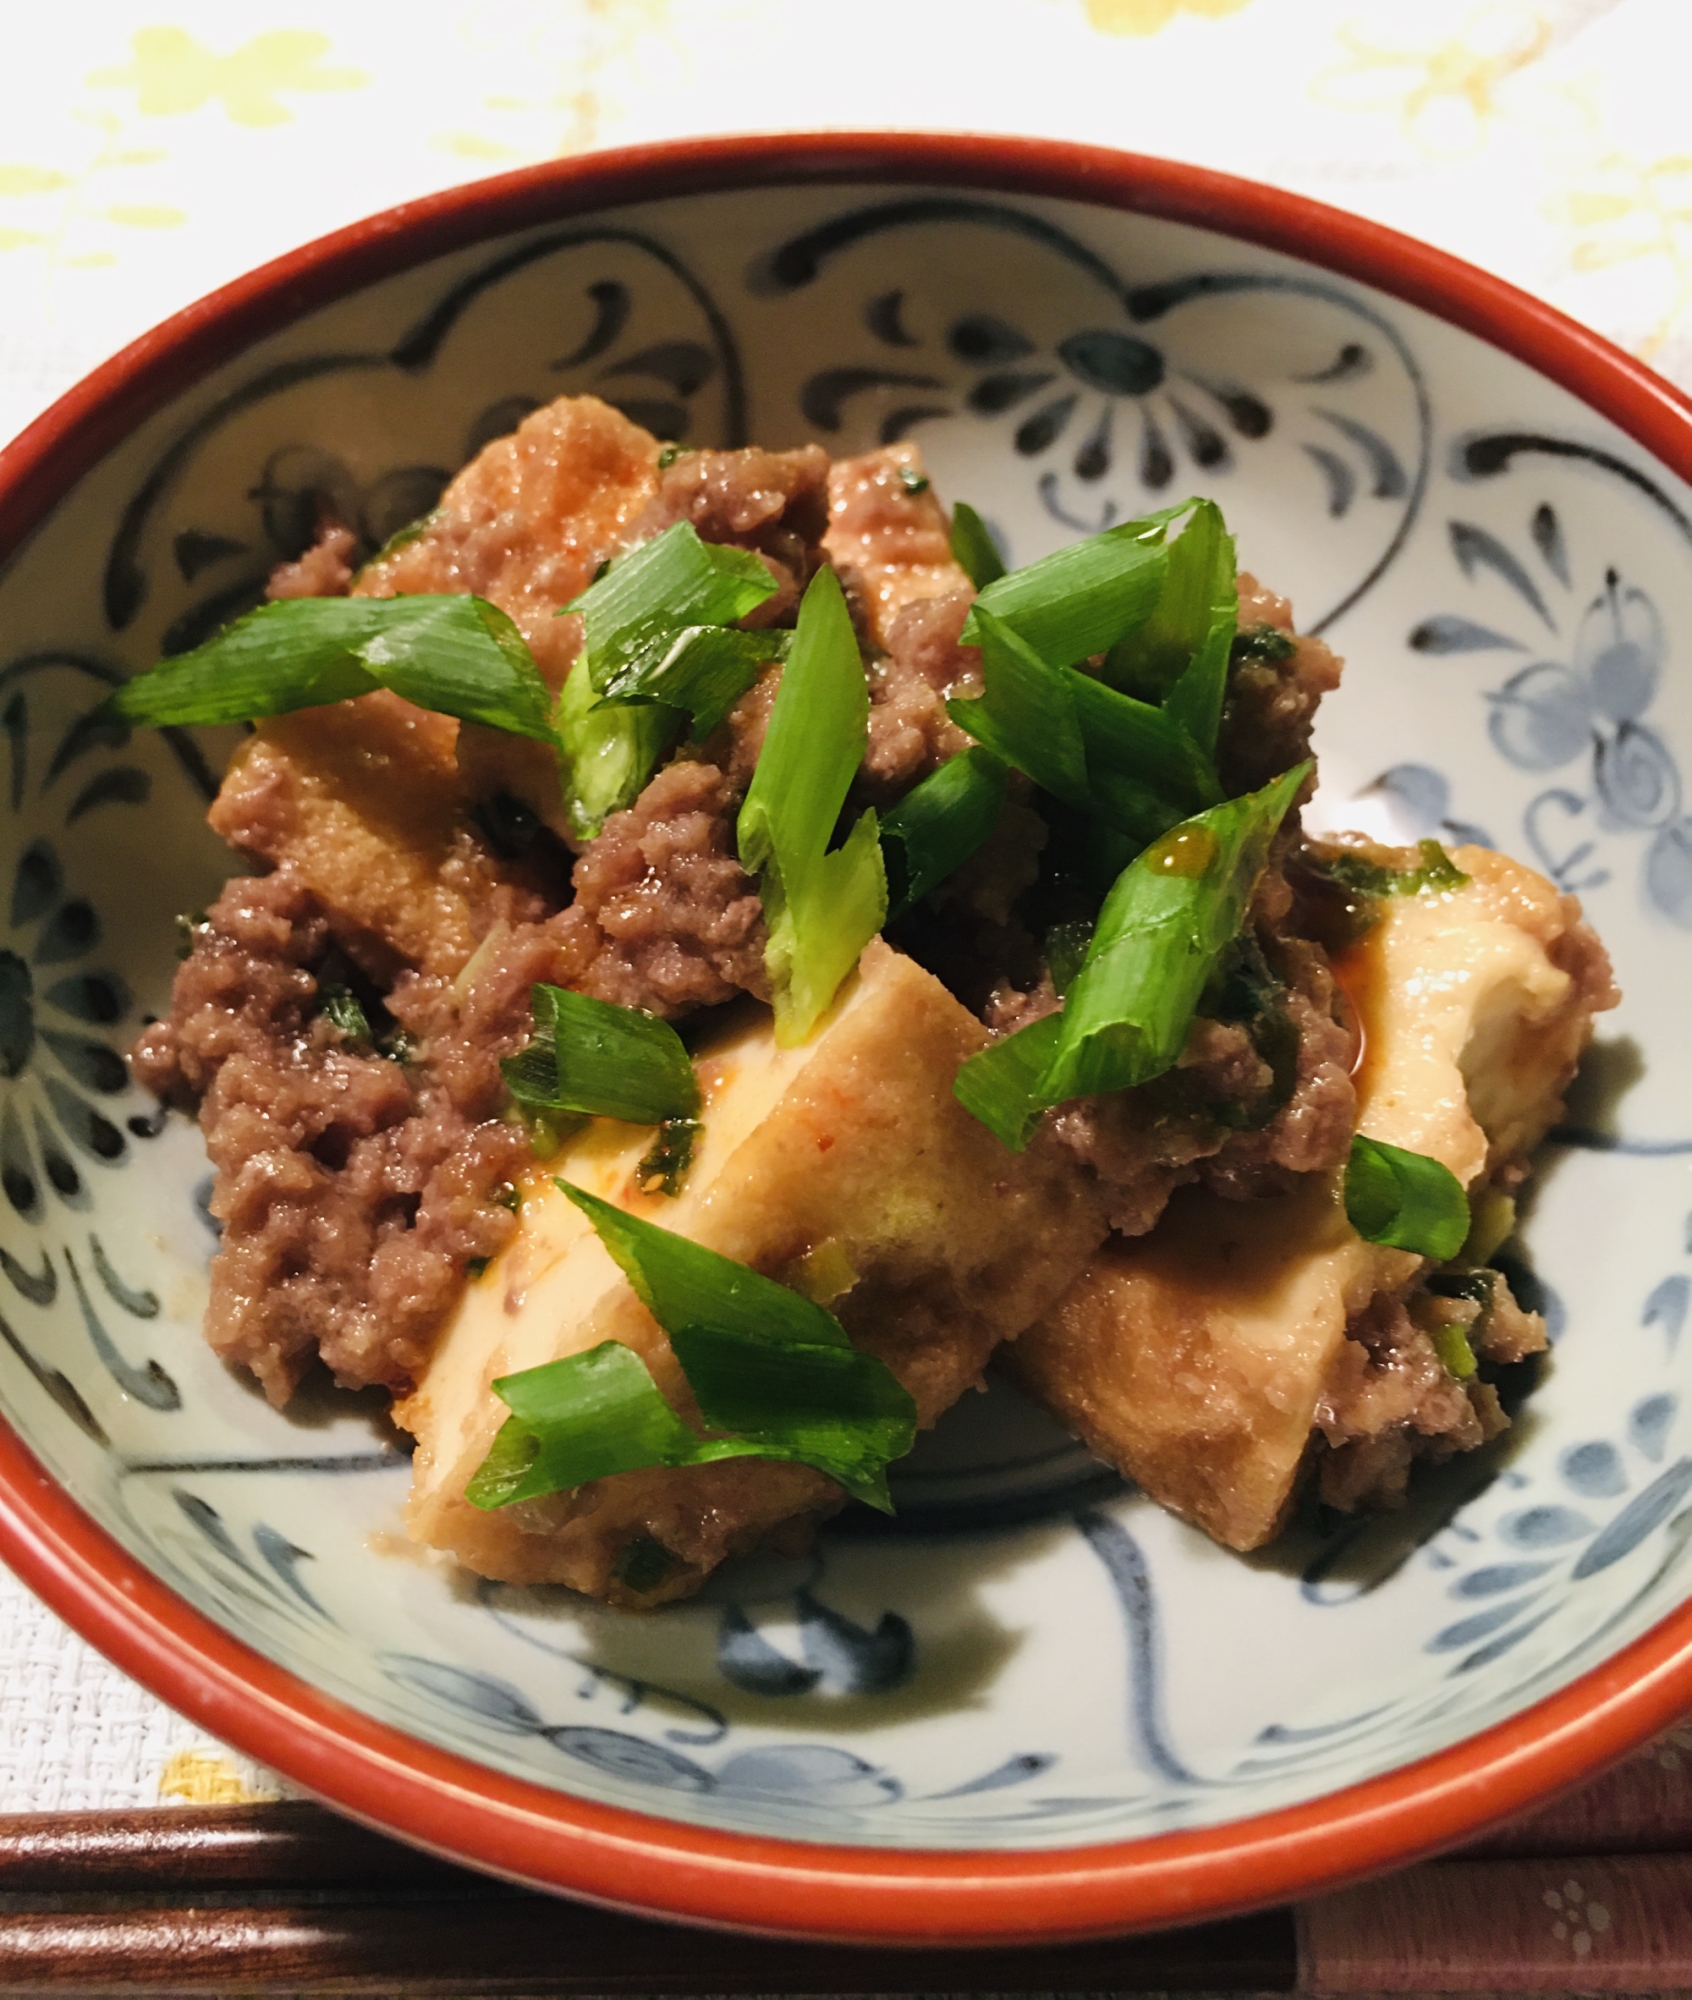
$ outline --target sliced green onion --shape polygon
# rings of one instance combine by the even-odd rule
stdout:
[[[1179,722],[1165,710],[1126,695],[1075,669],[1054,667],[981,602],[975,611],[984,669],[984,691],[978,699],[955,698],[946,702],[948,716],[986,748],[1066,803],[1097,816],[1143,843],[1201,806],[1216,802],[1222,796],[1211,766]]]
[[[1002,761],[1022,770],[1039,786],[1084,811],[1093,803],[1082,731],[1076,710],[1075,677],[1051,664],[979,598],[971,616],[983,657],[984,691],[978,699],[949,699],[946,704],[949,717]]]
[[[879,833],[890,893],[889,921],[904,915],[967,860],[989,837],[997,823],[1005,797],[1005,767],[985,749],[974,747],[946,760],[879,820]]]
[[[1439,1160],[1358,1135],[1353,1139],[1343,1187],[1346,1213],[1356,1233],[1368,1242],[1403,1249],[1439,1262],[1457,1256],[1469,1232],[1469,1204],[1461,1181]]]
[[[1477,1362],[1467,1328],[1454,1320],[1442,1320],[1436,1325],[1432,1338],[1440,1359],[1449,1374],[1459,1381],[1474,1377],[1477,1372]]]
[[[652,1146],[640,1162],[637,1171],[638,1185],[646,1192],[661,1192],[672,1197],[678,1195],[692,1161],[693,1150],[703,1127],[697,1118],[671,1117],[661,1123]]]
[[[1058,997],[1065,996],[1079,974],[1092,940],[1095,925],[1091,920],[1073,919],[1052,926],[1045,935],[1044,948],[1048,972]]]
[[[637,1352],[610,1339],[587,1352],[497,1379],[492,1387],[513,1412],[466,1490],[471,1503],[486,1509],[573,1488],[592,1480],[651,1466],[705,1462],[712,1454],[666,1402]]]
[[[704,1464],[741,1456],[812,1464],[869,1504],[890,1511],[884,1468],[915,1441],[915,1406],[909,1394],[879,1359],[854,1351],[834,1316],[775,1282],[561,1181],[556,1184],[585,1213],[637,1293],[666,1331],[707,1424],[743,1435],[701,1439],[674,1413],[636,1352],[616,1341],[496,1381],[493,1387],[513,1412],[467,1490],[474,1505],[496,1507],[642,1467]]]
[[[555,721],[563,771],[566,808],[572,830],[583,841],[597,835],[610,813],[625,808],[636,798],[660,760],[681,736],[687,721],[680,711],[660,702],[603,702],[593,688],[584,660],[579,660],[566,681],[557,706]]]
[[[732,625],[775,594],[777,586],[768,568],[757,555],[733,547],[704,543],[690,523],[682,521],[612,562],[601,577],[564,609],[584,617],[584,651],[595,690],[606,694],[617,676],[647,647],[656,628]]]
[[[645,1306],[668,1333],[693,1325],[713,1325],[779,1345],[847,1345],[847,1336],[835,1317],[797,1292],[733,1260],[635,1216],[561,1179],[555,1185],[586,1215]]]
[[[768,663],[785,659],[794,635],[784,631],[750,632],[708,625],[661,627],[604,680],[603,697],[613,701],[656,701],[692,714],[692,735],[699,740],[709,735]]]
[[[1190,502],[1178,507],[1113,527],[999,578],[983,589],[960,635],[965,643],[979,643],[980,612],[984,608],[1007,625],[1046,662],[1061,668],[1108,650],[1146,618],[1158,601],[1168,558],[1162,544],[1166,527]]]
[[[1377,897],[1451,892],[1467,886],[1471,878],[1461,871],[1441,843],[1430,837],[1417,842],[1422,865],[1406,870],[1388,869],[1352,851],[1316,855],[1320,866],[1337,881],[1362,894]]]
[[[1168,565],[1158,599],[1144,623],[1111,648],[1101,676],[1113,686],[1148,702],[1164,703],[1208,756],[1213,750],[1237,619],[1236,550],[1213,501],[1199,501],[1181,535],[1168,548]]]
[[[533,1036],[527,1048],[500,1064],[513,1097],[526,1109],[541,1112],[571,1111],[643,1124],[694,1118],[700,1107],[700,1092],[691,1063],[676,1030],[656,1016],[539,982],[532,987]]]
[[[1152,618],[1189,657],[1165,697],[1164,708],[1208,757],[1214,757],[1238,617],[1237,560],[1234,539],[1225,532],[1220,511],[1210,502],[1201,502],[1188,525],[1170,550],[1170,575],[1179,582],[1181,597],[1167,604],[1161,598]]]
[[[1220,957],[1241,926],[1273,838],[1310,768],[1305,762],[1254,793],[1218,805],[1169,831],[1128,865],[1106,899],[1085,961],[1065,1001],[1062,1036],[1044,1082],[1050,1102],[1140,1085],[1171,1067],[1180,1055],[1197,1003]]]
[[[958,502],[953,505],[950,535],[950,550],[953,558],[970,579],[978,592],[1006,576],[1006,566],[988,528],[977,511],[967,503]]]
[[[1075,1097],[1134,1087],[1164,1073],[1179,1058],[1196,1006],[1220,958],[1240,928],[1275,833],[1309,770],[1304,763],[1256,793],[1222,803],[1172,829],[1128,864],[1105,900],[1090,945],[1065,999],[1064,1010],[1003,1039],[961,1065],[953,1088],[961,1103],[1015,1151],[1026,1145],[1042,1110]]]
[[[672,1333],[671,1343],[708,1425],[782,1448],[780,1454],[821,1469],[859,1499],[885,1512],[893,1512],[886,1484],[886,1464],[910,1451],[915,1436],[914,1405],[909,1394],[881,1360],[845,1345],[782,1346],[711,1327],[689,1327]]]
[[[1012,1151],[1025,1149],[1049,1102],[1044,1087],[1045,1076],[1057,1049],[1062,1029],[1062,1014],[1052,1013],[996,1041],[961,1065],[954,1081],[954,1093],[960,1103]]]
[[[471,594],[378,598],[303,598],[265,604],[238,619],[200,647],[162,663],[113,692],[110,705],[133,722],[160,726],[241,722],[356,697],[384,686],[421,707],[498,729],[551,742],[551,696],[514,624],[497,606]]]
[[[608,565],[587,591],[566,607],[584,619],[584,650],[561,695],[555,720],[565,765],[566,807],[573,831],[582,839],[594,836],[610,813],[631,804],[659,762],[680,737],[691,712],[695,736],[708,735],[766,662],[785,656],[788,634],[759,635],[722,630],[766,601],[778,588],[763,560],[745,550],[703,542],[690,523],[681,521]]]
[[[1065,670],[1086,749],[1088,776],[1100,811],[1126,830],[1148,838],[1200,807],[1220,802],[1222,794],[1210,761],[1170,712],[1127,696],[1080,672]]]
[[[1279,664],[1292,657],[1297,650],[1295,638],[1282,629],[1267,623],[1262,623],[1237,632],[1230,648],[1231,664]]]
[[[738,849],[744,867],[758,875],[769,936],[765,959],[774,992],[776,1040],[787,1047],[803,1041],[886,918],[887,888],[874,811],[863,812],[838,850],[828,846],[867,742],[868,691],[851,619],[834,572],[825,566],[809,585],[755,772],[738,818]]]

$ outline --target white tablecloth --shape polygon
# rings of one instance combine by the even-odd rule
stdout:
[[[1228,169],[1345,206],[1440,245],[1536,292],[1692,387],[1692,152],[1684,86],[1692,23],[1681,0],[1006,0],[860,0],[841,10],[810,0],[191,0],[80,0],[52,7],[12,0],[0,84],[0,440],[11,436],[84,372],[171,311],[250,266],[375,209],[469,177],[596,146],[719,130],[886,125],[1028,132],[1131,147]],[[221,1751],[95,1656],[11,1579],[0,1573],[0,1811],[272,1794],[277,1781]]]

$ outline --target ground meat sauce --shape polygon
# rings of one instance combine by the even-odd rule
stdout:
[[[137,1080],[199,1116],[217,1178],[211,1209],[222,1228],[206,1331],[218,1353],[251,1369],[280,1404],[319,1355],[342,1384],[408,1387],[464,1280],[511,1237],[510,1185],[530,1162],[527,1130],[512,1118],[498,1063],[528,1039],[531,985],[542,980],[675,1020],[743,993],[769,998],[760,896],[737,859],[735,827],[781,677],[772,665],[705,743],[685,746],[585,845],[561,823],[557,761],[545,745],[424,715],[389,694],[263,723],[232,763],[212,824],[265,875],[237,877],[195,927],[167,1020],[149,1026],[133,1053]],[[592,398],[540,410],[462,471],[417,533],[354,574],[352,534],[336,522],[271,580],[270,596],[476,590],[512,615],[554,689],[575,665],[580,620],[557,615],[610,555],[685,519],[706,539],[756,552],[778,587],[749,625],[791,624],[807,581],[825,559],[839,572],[866,657],[869,739],[852,804],[890,805],[969,741],[946,714],[946,699],[981,691],[981,655],[959,639],[974,592],[950,556],[946,520],[909,445],[834,463],[820,449],[675,452]],[[1232,1200],[1277,1193],[1344,1160],[1354,1123],[1354,1030],[1311,913],[1294,829],[1279,842],[1239,946],[1204,1002],[1175,1069],[1138,1090],[1060,1106],[1048,1128],[1125,1237],[1151,1230],[1174,1189],[1195,1181]],[[1074,893],[1063,819],[1015,773],[997,834],[894,937],[1000,1033],[1058,1007],[1045,950]],[[1425,1331],[1395,1301],[1350,1328],[1353,1365],[1322,1411],[1323,1492],[1338,1505],[1397,1493],[1413,1455],[1476,1443],[1501,1421],[1495,1403],[1450,1381]],[[1316,704],[1339,681],[1340,663],[1321,641],[1295,635],[1288,603],[1241,575],[1240,617],[1217,756],[1228,791],[1253,790],[1306,755]],[[1505,1293],[1491,1319],[1500,1353],[1527,1322]]]
[[[736,859],[735,821],[745,786],[710,762],[682,760],[659,772],[629,809],[613,814],[576,863],[573,878],[578,910],[598,925],[603,943],[581,985],[595,997],[671,1018],[730,999],[741,990],[769,999],[764,963],[766,933],[757,888]]]

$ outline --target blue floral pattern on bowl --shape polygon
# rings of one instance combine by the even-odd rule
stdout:
[[[852,189],[773,190],[658,204],[595,224],[534,230],[383,282],[260,342],[140,427],[0,579],[0,630],[49,635],[0,661],[0,788],[8,788],[0,978],[0,1407],[49,1466],[129,1549],[221,1625],[355,1707],[507,1773],[674,1818],[806,1839],[955,1847],[1061,1846],[1239,1818],[1387,1770],[1512,1714],[1620,1646],[1685,1596],[1692,1571],[1691,1251],[1679,1157],[1692,1150],[1692,1093],[1676,1020],[1692,917],[1692,830],[1679,772],[1692,731],[1687,496],[1661,467],[1522,367],[1364,289],[1196,229],[1069,204]],[[1521,1248],[1558,1343],[1514,1438],[1424,1479],[1402,1518],[1304,1524],[1258,1559],[1229,1558],[1118,1482],[1007,1388],[965,1402],[902,1469],[893,1526],[844,1515],[803,1560],[764,1555],[728,1567],[696,1602],[637,1619],[558,1593],[468,1584],[401,1553],[407,1462],[368,1398],[323,1398],[280,1416],[215,1363],[198,1336],[211,1234],[199,1136],[130,1089],[120,1053],[169,993],[175,915],[201,906],[229,865],[200,822],[225,741],[130,735],[97,712],[110,685],[245,608],[331,505],[371,549],[435,499],[452,468],[543,400],[590,390],[681,442],[920,440],[943,493],[977,503],[1018,560],[1196,487],[1223,502],[1248,562],[1353,660],[1322,727],[1325,814],[1409,836],[1497,840],[1588,898],[1629,991],[1597,1080],[1556,1138]]]

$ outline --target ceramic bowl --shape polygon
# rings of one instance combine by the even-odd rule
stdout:
[[[1434,1848],[1585,1774],[1692,1706],[1691,1072],[1682,1031],[1692,944],[1692,831],[1678,758],[1692,749],[1692,413],[1644,368],[1493,279],[1361,221],[1198,170],[1046,143],[870,136],[705,141],[553,165],[426,199],[309,247],[188,310],[74,390],[0,460],[0,769],[6,836],[0,990],[0,1551],[73,1625],[174,1706],[341,1808],[476,1866],[627,1907],[775,1932],[913,1941],[1095,1936],[1288,1896]],[[1396,835],[1494,841],[1583,895],[1628,995],[1544,1164],[1520,1259],[1557,1344],[1509,1445],[1425,1479],[1404,1516],[1308,1526],[1253,1560],[1229,1555],[1125,1488],[1008,1391],[966,1400],[901,1473],[899,1520],[883,1533],[844,1517],[805,1559],[737,1563],[693,1603],[646,1617],[471,1580],[406,1554],[397,1529],[408,1473],[369,1397],[275,1412],[203,1348],[208,1172],[197,1130],[132,1089],[120,1053],[170,989],[177,914],[205,903],[230,866],[201,820],[226,743],[90,720],[108,686],[224,622],[306,538],[321,493],[375,543],[429,505],[453,468],[543,399],[589,389],[690,443],[920,440],[942,493],[977,503],[1018,561],[1195,488],[1221,501],[1246,561],[1351,660],[1321,724],[1322,815]]]

